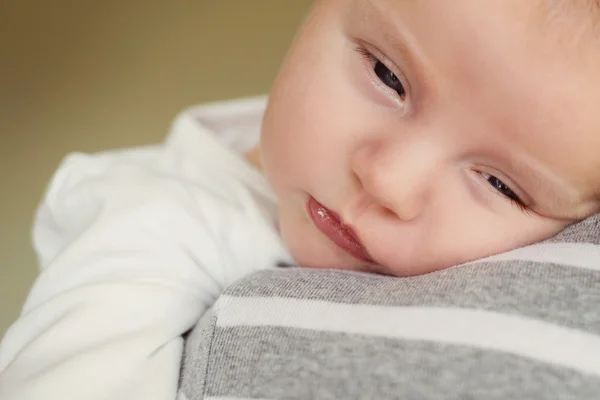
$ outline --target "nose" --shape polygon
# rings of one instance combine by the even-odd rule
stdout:
[[[357,149],[352,156],[351,164],[352,172],[362,192],[374,203],[397,216],[401,221],[410,221],[419,217],[427,207],[431,191],[435,181],[436,159],[435,149],[426,142],[417,140],[408,141],[400,143],[392,143],[385,141],[365,145]]]

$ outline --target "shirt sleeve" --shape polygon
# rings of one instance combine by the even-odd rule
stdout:
[[[249,239],[266,233],[253,230],[259,214],[251,200],[244,200],[243,186],[217,170],[203,169],[197,179],[189,180],[181,168],[197,170],[195,155],[176,156],[164,146],[133,151],[95,155],[74,155],[68,158],[58,170],[39,209],[34,229],[34,238],[42,270],[26,302],[21,316],[7,332],[0,347],[0,397],[4,400],[29,399],[176,399],[183,334],[191,328],[226,286],[236,279],[262,266],[265,261],[249,253],[242,254],[243,262],[230,250],[238,243],[255,243]],[[251,246],[239,245],[242,252]]]

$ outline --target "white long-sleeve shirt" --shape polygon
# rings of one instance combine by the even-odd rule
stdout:
[[[279,261],[290,261],[276,229],[274,197],[264,178],[238,155],[257,144],[265,99],[259,98],[192,108],[176,118],[169,136],[163,145],[89,155],[77,154],[68,156],[54,176],[39,209],[34,227],[34,244],[40,260],[41,272],[30,293],[20,317],[7,332],[0,346],[0,399],[88,400],[103,399],[176,399],[183,334],[192,327],[228,284],[252,272],[273,266]]]

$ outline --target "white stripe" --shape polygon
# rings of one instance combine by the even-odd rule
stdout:
[[[544,243],[530,246],[517,249],[504,253],[478,260],[466,264],[476,264],[491,261],[516,261],[520,260],[544,263],[552,263],[599,271],[600,271],[600,246],[588,243]]]
[[[422,340],[458,344],[510,353],[547,363],[557,364],[587,373],[600,375],[600,336],[528,318],[480,310],[448,308],[385,307],[379,306],[341,304],[321,301],[280,298],[241,298],[222,296],[217,303],[217,325],[221,327],[246,326],[277,326],[320,331],[379,336],[411,340]]]

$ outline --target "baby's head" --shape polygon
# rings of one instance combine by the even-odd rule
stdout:
[[[600,51],[595,38],[600,31],[600,7],[592,0],[459,0],[455,1],[373,0],[318,0],[291,49],[272,92],[263,126],[262,153],[263,167],[279,199],[281,233],[297,263],[311,267],[355,269],[403,276],[424,273],[543,240],[600,209]]]

